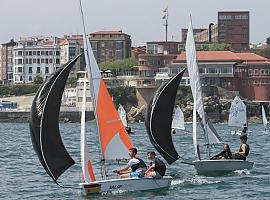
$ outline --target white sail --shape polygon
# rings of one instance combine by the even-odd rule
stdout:
[[[267,123],[268,123],[267,120],[265,110],[263,104],[262,107],[262,117],[264,128],[266,131]]]
[[[118,110],[119,115],[122,122],[125,127],[127,127],[127,121],[126,112],[122,105],[119,105]]]
[[[228,124],[230,126],[242,128],[244,124],[247,124],[246,107],[246,106],[241,99],[237,96],[236,96],[233,101],[231,105],[230,110]]]
[[[90,182],[90,177],[88,171],[88,158],[89,160],[88,149],[86,139],[85,122],[86,98],[86,72],[85,75],[83,83],[83,94],[81,112],[81,160],[83,177],[85,182]]]
[[[184,120],[184,116],[183,112],[177,104],[177,108],[175,110],[173,119],[172,124],[172,128],[181,130],[185,130]]]
[[[190,18],[190,22],[187,35],[186,46],[186,58],[189,76],[190,78],[191,88],[193,96],[193,97],[196,101],[194,103],[196,102],[196,109],[201,119],[205,134],[206,144],[212,144],[221,143],[221,140],[214,128],[213,125],[210,129],[209,127],[206,114],[205,113],[203,105],[203,101],[202,90],[200,81],[199,70],[197,62],[195,43],[193,33],[193,31],[192,22]]]

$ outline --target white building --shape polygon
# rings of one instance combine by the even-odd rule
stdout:
[[[13,83],[17,84],[18,83],[33,83],[35,76],[39,76],[43,78],[43,80],[47,79],[50,74],[53,73],[56,69],[60,67],[60,47],[57,43],[57,38],[24,38],[17,42],[17,46],[13,48]]]

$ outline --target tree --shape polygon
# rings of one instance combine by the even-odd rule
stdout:
[[[33,83],[36,84],[42,84],[43,82],[43,78],[41,76],[37,75],[34,79]]]
[[[77,83],[77,78],[75,77],[69,77],[67,80],[67,84],[71,86],[75,87]]]
[[[213,43],[209,45],[209,51],[222,51],[226,50],[227,51],[231,50],[231,48],[230,44],[222,43]]]
[[[110,70],[114,73],[119,72],[117,71],[121,71],[128,70],[134,66],[136,66],[138,62],[136,61],[138,60],[133,59],[129,58],[131,59],[117,60],[110,62],[103,62],[99,64],[99,66],[101,70],[105,70],[109,69]]]
[[[269,46],[270,44],[270,37],[266,38],[266,42]]]

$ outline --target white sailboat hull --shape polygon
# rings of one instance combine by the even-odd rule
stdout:
[[[248,170],[252,169],[254,162],[241,160],[226,159],[224,159],[219,160],[203,160],[193,161],[194,166],[198,174],[217,173],[222,173],[231,172],[237,170],[242,170],[246,169]]]
[[[136,191],[151,190],[156,189],[167,188],[171,185],[172,177],[168,176],[166,176],[160,179],[155,179],[150,177],[140,178],[135,178],[115,179],[105,180],[92,182],[90,183],[81,183],[80,186],[84,191],[87,195],[94,194],[110,192],[132,191]]]

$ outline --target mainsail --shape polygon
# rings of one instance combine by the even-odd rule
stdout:
[[[183,111],[182,111],[178,105],[177,106],[174,113],[172,124],[172,128],[174,129],[185,130],[184,117]]]
[[[236,96],[233,101],[230,108],[228,124],[229,126],[242,128],[244,124],[248,124],[247,123],[246,106],[241,99],[237,96]]]
[[[209,122],[203,107],[203,100],[202,91],[199,72],[199,67],[198,69],[196,50],[193,32],[192,22],[190,18],[190,22],[187,35],[186,45],[185,50],[186,48],[186,58],[191,88],[194,100],[194,102],[196,105],[196,109],[201,119],[203,130],[204,128],[205,137],[205,141],[206,145],[213,144],[221,143],[221,139],[220,138],[215,130],[213,126],[209,127]],[[198,136],[196,132],[193,133],[194,138],[194,142],[198,143]],[[196,156],[200,158],[199,152],[195,152]],[[194,149],[198,149],[198,144],[193,144],[197,147]]]
[[[127,127],[128,126],[127,121],[126,111],[125,110],[122,105],[119,105],[118,110],[119,115],[122,122],[125,127]]]
[[[182,71],[172,78],[165,84],[160,86],[148,103],[145,119],[145,123],[147,132],[150,140],[153,145],[156,149],[163,157],[170,165],[180,157],[176,151],[172,141],[171,130],[172,118],[174,106],[175,99],[178,86],[184,73],[184,69]]]
[[[268,123],[267,120],[265,110],[263,104],[262,107],[262,117],[264,128],[266,131],[267,123]]]
[[[37,154],[42,165],[47,172],[58,185],[57,180],[59,176],[75,163],[66,150],[61,138],[59,128],[59,114],[62,96],[67,78],[71,69],[74,65],[77,60],[81,56],[79,55],[71,61],[65,66],[61,67],[57,70],[41,85],[34,98],[31,109],[30,118],[30,131],[33,147]]]
[[[90,44],[89,39],[86,35],[85,29],[82,9],[81,8],[82,19],[84,31],[83,30],[84,52],[89,81],[90,85],[91,93],[94,109],[95,116],[97,124],[98,131],[101,147],[102,155],[105,160],[112,160],[119,159],[128,158],[128,149],[133,146],[130,140],[111,98],[107,89],[104,81],[101,76],[100,71],[95,58]]]

